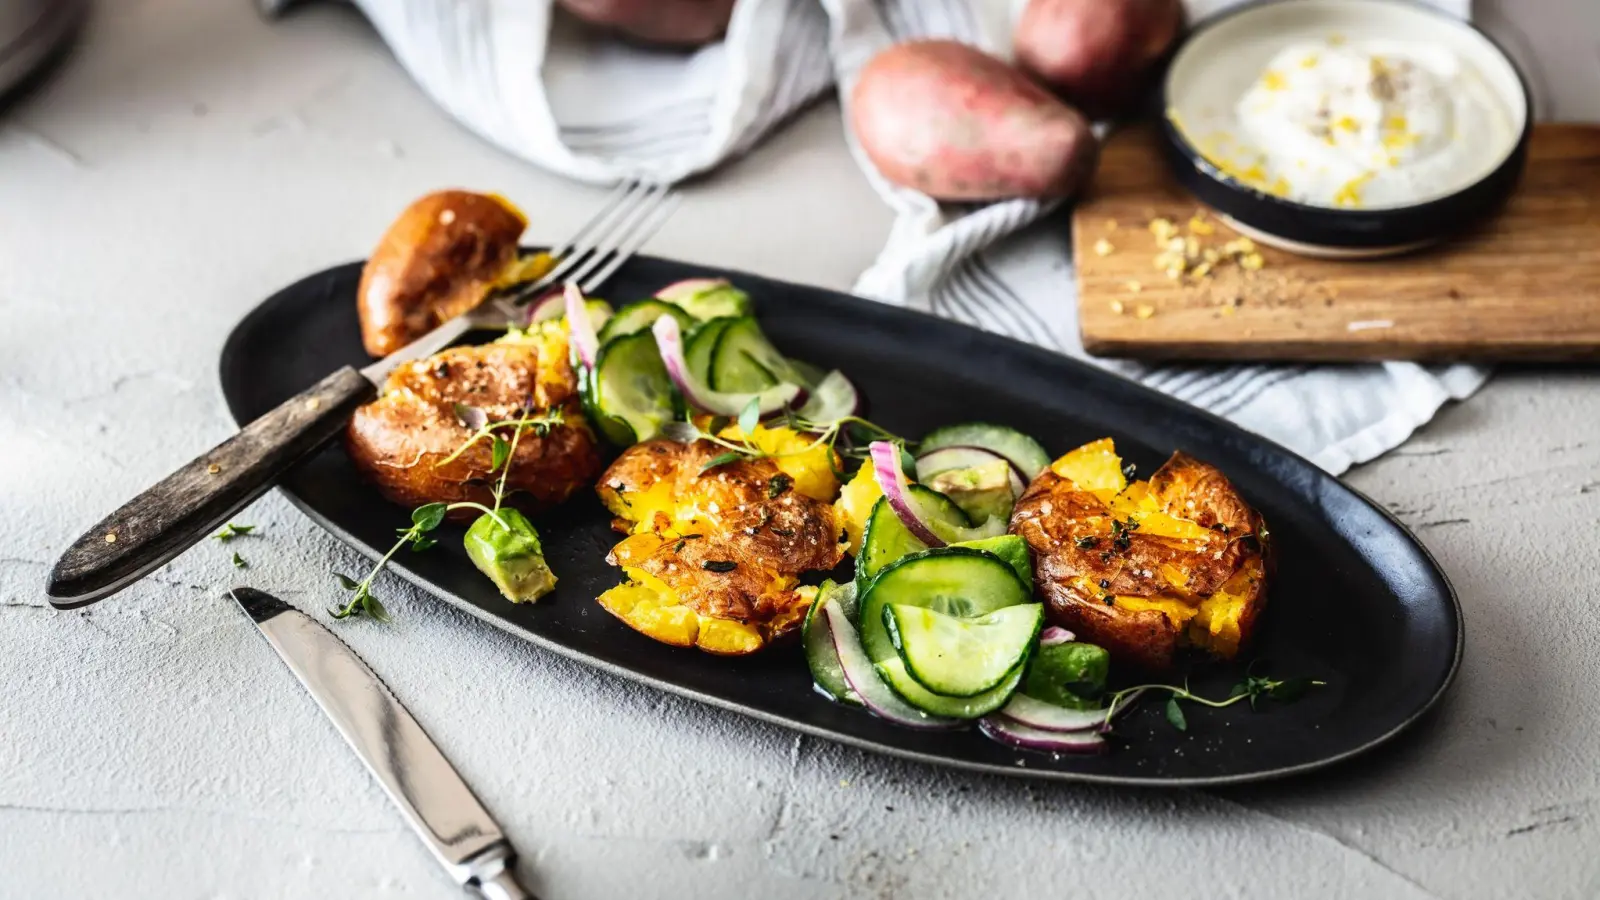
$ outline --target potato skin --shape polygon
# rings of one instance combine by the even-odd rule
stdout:
[[[943,200],[976,201],[1016,197],[1063,197],[1077,190],[1091,173],[1099,151],[1086,119],[1015,69],[975,48],[946,39],[901,43],[878,54],[862,70],[852,93],[851,125],[864,151],[886,179]]]
[[[1129,112],[1149,83],[1157,62],[1171,49],[1183,27],[1184,15],[1180,0],[1030,0],[1013,32],[1017,64],[1060,92],[1063,97],[1094,118],[1106,118]]]
[[[1218,655],[1231,658],[1248,639],[1264,605],[1272,558],[1260,516],[1243,501],[1226,477],[1213,466],[1180,452],[1175,454],[1147,483],[1155,509],[1211,532],[1204,540],[1185,540],[1131,530],[1119,545],[1112,523],[1116,517],[1103,499],[1047,468],[1020,497],[1012,517],[1010,531],[1024,538],[1036,556],[1036,589],[1052,623],[1073,631],[1082,639],[1105,647],[1114,660],[1156,673],[1171,670],[1186,629],[1158,609],[1131,609],[1102,598],[1186,598],[1195,605],[1246,573],[1248,585],[1238,620],[1239,641],[1230,647],[1210,648]],[[1172,580],[1174,569],[1186,576],[1180,585]]]
[[[496,343],[450,348],[430,358],[403,365],[389,376],[380,398],[358,409],[346,430],[346,450],[357,467],[389,500],[409,508],[433,502],[493,502],[492,488],[500,475],[490,472],[492,453],[488,440],[482,440],[448,463],[441,464],[473,435],[458,420],[453,405],[458,402],[484,409],[490,421],[513,419],[530,396],[536,411],[562,409],[567,422],[542,436],[525,429],[510,463],[506,503],[532,514],[559,503],[591,482],[602,466],[595,439],[584,422],[576,391],[576,379],[565,356],[535,345]],[[457,510],[451,516],[462,521],[477,517],[474,510]]]
[[[719,39],[727,29],[736,0],[558,0],[559,4],[574,16],[587,22],[616,30],[626,37],[646,43],[689,47],[703,45]]]
[[[527,224],[522,214],[498,197],[461,190],[445,190],[423,196],[408,206],[386,231],[365,266],[357,294],[364,347],[376,358],[390,354],[443,322],[473,308],[516,260],[519,238]]]

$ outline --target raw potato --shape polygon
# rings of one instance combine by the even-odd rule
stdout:
[[[1171,669],[1179,647],[1194,646],[1222,659],[1232,659],[1249,639],[1264,604],[1273,561],[1265,525],[1217,468],[1179,451],[1146,482],[1127,483],[1111,439],[1101,439],[1064,455],[1038,476],[1015,505],[1010,530],[1025,539],[1036,556],[1036,589],[1052,623],[1073,631],[1079,639],[1105,647],[1115,661],[1158,673]]]
[[[1183,9],[1179,0],[1030,0],[1013,34],[1017,63],[1060,92],[1064,98],[1095,119],[1128,113],[1147,87],[1158,62],[1168,53],[1183,27]]]
[[[593,24],[614,29],[629,38],[648,43],[678,46],[698,46],[718,40],[726,32],[736,0],[560,0],[560,5],[576,17]]]
[[[389,227],[366,264],[357,296],[364,344],[371,356],[386,356],[445,321],[476,306],[492,286],[505,280],[517,264],[518,240],[527,225],[525,217],[501,197],[458,190],[447,190],[428,194],[412,203]]]
[[[943,200],[976,201],[1018,197],[1068,196],[1082,185],[1093,168],[1098,149],[1085,118],[1010,66],[967,45],[940,39],[899,44],[880,53],[863,68],[852,95],[851,124],[862,147],[886,179]]]

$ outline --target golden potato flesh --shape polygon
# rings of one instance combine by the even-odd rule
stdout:
[[[616,526],[629,535],[613,549],[607,560],[623,569],[629,581],[599,597],[601,605],[635,629],[666,643],[727,655],[746,655],[799,628],[814,592],[798,587],[798,576],[807,571],[831,569],[843,558],[839,527],[829,497],[820,499],[800,490],[802,483],[815,492],[830,483],[817,472],[796,469],[791,457],[743,459],[701,471],[726,449],[704,440],[689,444],[660,440],[639,444],[624,452],[601,477],[598,492],[604,504],[618,517]],[[753,442],[778,440],[785,429],[771,429],[771,436],[753,436]],[[779,468],[783,462],[798,475]]]
[[[489,440],[481,440],[456,454],[475,432],[462,423],[456,411],[457,403],[481,409],[490,423],[561,411],[564,423],[541,433],[526,428],[518,439],[507,477],[507,502],[531,514],[561,502],[592,481],[601,466],[596,440],[583,419],[564,334],[550,328],[535,339],[450,348],[429,358],[402,365],[390,374],[378,399],[358,409],[346,429],[346,449],[355,466],[389,499],[409,508],[433,502],[474,502],[490,505],[499,473],[491,471],[492,451]],[[455,517],[469,520],[474,513],[458,510]],[[513,433],[509,427],[499,433],[509,441]]]
[[[1247,639],[1264,605],[1271,551],[1262,521],[1216,467],[1178,452],[1146,482],[1127,483],[1111,441],[1105,438],[1065,455],[1034,480],[1012,511],[1011,532],[1024,538],[1036,556],[1036,587],[1053,622],[1106,649],[1117,659],[1154,671],[1169,669],[1180,646],[1193,646],[1225,660],[1234,657]]]

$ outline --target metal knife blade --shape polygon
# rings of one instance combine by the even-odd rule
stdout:
[[[229,593],[266,638],[396,804],[411,827],[457,883],[491,900],[534,900],[517,882],[511,868],[516,854],[498,825],[414,718],[355,652],[320,623],[279,599],[256,589],[239,587]]]

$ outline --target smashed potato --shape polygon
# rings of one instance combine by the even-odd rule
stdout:
[[[611,550],[608,561],[622,569],[628,581],[600,596],[600,605],[638,631],[664,643],[724,655],[747,655],[798,629],[816,592],[798,585],[798,576],[806,571],[832,569],[842,558],[841,533],[830,502],[838,487],[825,457],[811,460],[809,451],[776,458],[740,459],[701,471],[726,449],[704,440],[689,444],[657,439],[627,449],[602,476],[597,490],[603,503],[618,517],[614,527],[628,535]],[[810,443],[786,429],[758,429],[750,441],[760,447],[799,449]]]
[[[1232,659],[1247,640],[1263,608],[1271,567],[1271,549],[1265,525],[1218,469],[1179,451],[1146,481],[1128,483],[1111,439],[1099,440],[1066,454],[1035,479],[1015,506],[1009,530],[1025,539],[1037,557],[1036,588],[1053,622],[1076,633],[1083,640],[1104,646],[1115,658],[1155,672],[1171,669],[1178,648],[1189,645],[1224,659]]]

